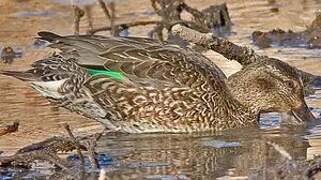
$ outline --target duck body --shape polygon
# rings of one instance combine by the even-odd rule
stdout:
[[[92,36],[67,36],[63,37],[49,32],[39,32],[40,39],[51,43],[49,47],[58,49],[59,53],[33,63],[30,70],[23,72],[4,71],[0,73],[21,79],[30,83],[32,87],[38,91],[51,102],[87,117],[103,123],[108,129],[131,133],[168,132],[172,133],[210,131],[216,131],[257,125],[258,115],[241,104],[234,98],[226,84],[227,79],[221,70],[211,61],[202,55],[190,49],[184,49],[172,44],[161,44],[155,40],[140,38],[132,38]]]

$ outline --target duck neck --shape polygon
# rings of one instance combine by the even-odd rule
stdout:
[[[232,87],[227,87],[229,88],[229,93],[228,95],[232,97],[230,98],[225,98],[229,100],[227,100],[228,109],[230,109],[229,116],[233,122],[239,124],[239,126],[251,126],[256,125],[258,124],[259,116],[259,110],[255,109],[256,108],[251,108],[251,106],[247,106],[247,104],[239,100],[237,95],[235,94],[239,94],[243,92],[237,92],[237,90],[230,88]]]
[[[233,98],[235,97],[231,98],[231,102],[229,102],[229,107],[227,107],[231,110],[230,113],[230,122],[233,122],[237,124],[241,127],[249,126],[253,126],[258,124],[259,115],[260,114],[247,107],[241,103],[235,98]]]

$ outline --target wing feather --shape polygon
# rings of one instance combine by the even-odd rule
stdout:
[[[132,38],[93,36],[83,35],[85,36],[67,36],[63,37],[58,35],[47,35],[40,32],[40,39],[46,40],[52,43],[51,47],[57,48],[61,50],[63,56],[70,56],[76,58],[78,64],[84,67],[94,67],[99,69],[103,69],[121,72],[131,83],[140,86],[165,87],[169,86],[178,87],[196,87],[200,86],[210,79],[215,83],[223,84],[225,76],[221,70],[212,62],[200,54],[188,49],[184,49],[172,44],[162,43],[155,40],[142,38]],[[214,78],[208,78],[212,76]]]

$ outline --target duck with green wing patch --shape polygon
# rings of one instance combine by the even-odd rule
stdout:
[[[223,72],[210,60],[199,53],[189,49],[184,49],[172,44],[162,43],[152,39],[96,36],[61,36],[48,32],[39,32],[39,39],[51,43],[49,47],[59,49],[59,53],[33,63],[32,69],[22,72],[2,71],[1,74],[12,76],[28,82],[48,100],[77,113],[102,123],[110,130],[117,130],[130,133],[152,133],[156,132],[179,133],[185,133],[205,131],[216,131],[257,125],[260,112],[283,111],[291,111],[296,112],[299,121],[314,119],[305,103],[303,96],[303,85],[299,75],[291,66],[278,60],[266,62],[258,62],[249,65],[236,74],[227,79]]]

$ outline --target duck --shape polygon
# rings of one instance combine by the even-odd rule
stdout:
[[[71,35],[63,36],[50,32],[38,32],[37,40],[47,42],[54,51],[51,55],[33,63],[31,68],[25,71],[0,71],[2,75],[11,76],[29,83],[31,87],[54,104],[101,123],[109,130],[128,133],[188,133],[209,131],[215,132],[246,127],[258,127],[258,121],[261,113],[270,112],[292,112],[297,121],[304,122],[314,119],[304,99],[302,79],[296,69],[284,62],[276,59],[251,63],[238,72],[227,78],[214,62],[203,55],[187,47],[183,48],[173,44],[152,39],[136,37],[108,37],[96,35]]]

